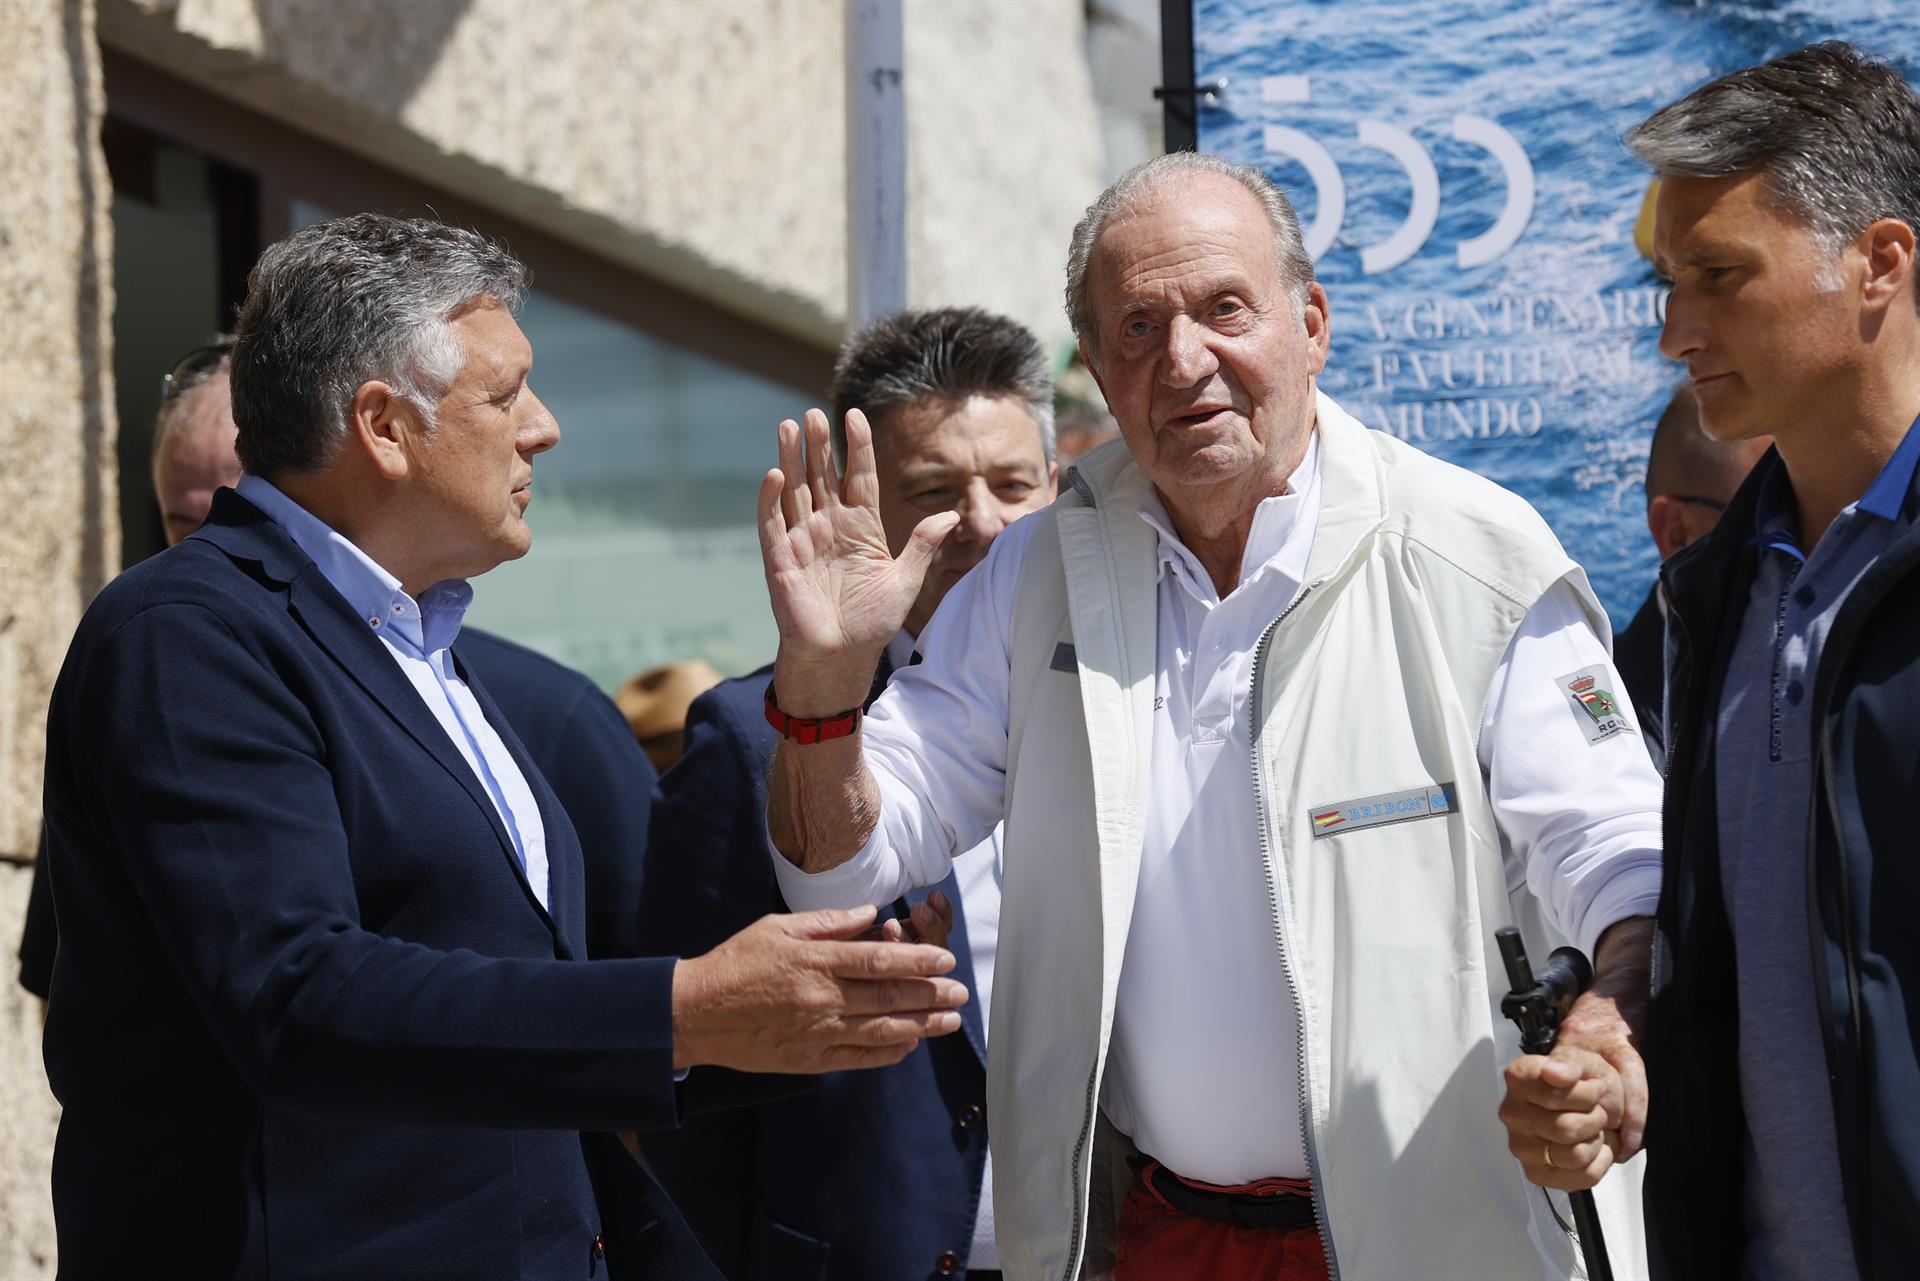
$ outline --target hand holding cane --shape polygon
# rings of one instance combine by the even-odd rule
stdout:
[[[1519,1026],[1523,1053],[1544,1056],[1553,1050],[1563,1009],[1575,999],[1592,980],[1592,969],[1586,957],[1574,947],[1556,949],[1538,978],[1533,974],[1519,930],[1504,926],[1494,936],[1505,964],[1511,989],[1502,1002],[1502,1013]],[[1612,1274],[1592,1191],[1580,1190],[1567,1193],[1590,1281],[1612,1281]],[[1550,1148],[1546,1160],[1551,1164]]]

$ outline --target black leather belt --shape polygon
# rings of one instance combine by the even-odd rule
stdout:
[[[1155,1165],[1150,1176],[1153,1190],[1181,1213],[1206,1220],[1247,1228],[1293,1229],[1311,1226],[1315,1221],[1311,1196],[1287,1192],[1263,1195],[1217,1192],[1196,1188],[1180,1180],[1164,1167]]]

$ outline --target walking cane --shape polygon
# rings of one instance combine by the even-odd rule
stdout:
[[[1519,931],[1511,926],[1497,929],[1494,936],[1504,962],[1512,990],[1502,999],[1502,1013],[1520,1027],[1522,1052],[1544,1056],[1554,1048],[1563,1005],[1572,1001],[1592,981],[1592,968],[1586,957],[1572,946],[1556,949],[1536,982]],[[1567,1194],[1590,1281],[1613,1281],[1593,1193],[1585,1189]]]

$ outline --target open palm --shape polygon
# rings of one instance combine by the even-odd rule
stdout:
[[[759,493],[758,526],[772,608],[780,634],[782,671],[806,676],[807,689],[782,690],[782,703],[798,714],[818,714],[822,709],[796,705],[847,698],[859,703],[881,651],[904,623],[937,548],[959,519],[950,512],[923,519],[897,560],[890,554],[881,518],[872,434],[864,416],[856,409],[846,418],[847,471],[843,482],[833,461],[827,417],[817,409],[807,413],[804,427],[788,419],[779,425],[779,466],[764,477]]]

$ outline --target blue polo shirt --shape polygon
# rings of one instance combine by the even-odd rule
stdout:
[[[1916,422],[1864,496],[1841,512],[1809,552],[1802,551],[1791,482],[1777,457],[1761,482],[1753,543],[1761,557],[1730,663],[1717,721],[1716,790],[1723,895],[1735,942],[1739,1013],[1740,1085],[1747,1125],[1744,1145],[1747,1230],[1743,1274],[1761,1280],[1857,1276],[1845,1212],[1826,1058],[1816,998],[1808,896],[1816,727],[1811,721],[1813,686],[1825,640],[1849,591],[1907,524],[1900,511],[1920,458],[1920,424]]]

